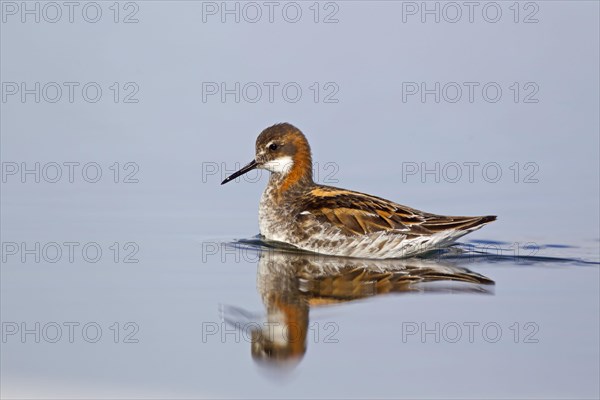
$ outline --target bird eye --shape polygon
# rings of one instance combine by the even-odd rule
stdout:
[[[269,149],[272,151],[276,150],[278,147],[278,145],[274,143],[273,143],[269,145]]]

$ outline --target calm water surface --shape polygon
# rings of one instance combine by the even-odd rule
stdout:
[[[72,264],[65,255],[57,262],[33,261],[30,255],[23,264],[18,255],[8,255],[2,267],[2,317],[5,338],[2,347],[2,387],[7,397],[120,397],[125,396],[156,397],[414,397],[595,397],[598,393],[599,271],[597,238],[570,244],[555,240],[527,243],[494,238],[484,229],[451,249],[417,259],[377,261],[327,257],[276,250],[253,238],[235,243],[232,238],[194,236],[195,226],[218,229],[207,215],[189,217],[174,209],[161,215],[148,215],[146,209],[97,219],[90,210],[78,209],[78,199],[57,198],[51,218],[64,218],[68,227],[53,224],[50,234],[37,236],[40,243],[70,241],[72,229],[77,229],[80,243],[96,242],[104,252],[99,262],[87,262],[77,247]],[[44,221],[44,214],[23,223],[25,210],[46,200],[31,198],[18,205],[7,194],[3,199],[3,234],[31,243],[28,231]],[[117,233],[125,226],[136,238],[135,247],[123,248],[131,236]],[[122,248],[115,263],[114,241]],[[151,200],[149,209],[168,199]],[[232,229],[240,221],[230,220],[225,229]],[[40,324],[36,343],[35,324]],[[63,336],[57,337],[57,324]]]

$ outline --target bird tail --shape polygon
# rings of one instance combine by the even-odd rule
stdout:
[[[478,228],[486,224],[496,220],[496,216],[479,216],[475,217],[453,216],[435,216],[427,220],[422,226],[433,232],[439,232],[452,230],[455,231],[470,231]]]

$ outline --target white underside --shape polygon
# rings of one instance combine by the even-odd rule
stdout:
[[[324,254],[349,257],[382,259],[387,258],[403,258],[410,257],[446,247],[452,244],[459,238],[473,230],[467,230],[465,231],[447,231],[434,234],[430,236],[419,237],[411,239],[407,239],[405,235],[398,233],[383,232],[369,235],[359,236],[349,238],[341,235],[337,237],[329,235],[321,241],[315,237],[313,242],[321,244],[317,246],[312,245],[310,240],[305,243],[290,243],[301,249]],[[328,246],[326,242],[334,243],[339,240],[338,244]]]
[[[404,258],[414,256],[449,246],[461,237],[475,230],[479,229],[482,225],[466,230],[457,231],[453,230],[444,231],[431,235],[408,239],[401,232],[385,231],[367,235],[346,236],[340,233],[333,233],[329,230],[325,230],[321,233],[313,235],[305,240],[299,240],[287,234],[287,229],[272,230],[265,224],[261,224],[261,233],[266,239],[290,244],[300,249],[312,252],[329,255],[349,257],[378,259],[393,258]]]

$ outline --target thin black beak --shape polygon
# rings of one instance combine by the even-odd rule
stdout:
[[[242,168],[225,179],[221,182],[221,185],[225,184],[234,179],[258,167],[257,161],[253,160],[251,162]]]

